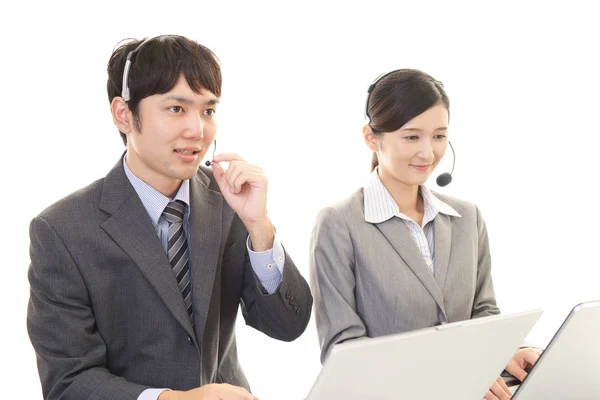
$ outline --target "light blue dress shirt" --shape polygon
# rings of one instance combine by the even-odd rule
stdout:
[[[124,157],[123,162],[125,173],[134,188],[147,212],[166,251],[168,238],[168,223],[162,214],[168,203],[175,200],[181,200],[187,205],[184,220],[184,230],[189,238],[190,191],[189,180],[183,181],[177,193],[173,199],[167,197],[137,177],[129,168]],[[247,238],[247,247],[252,268],[264,289],[270,294],[276,291],[282,280],[285,256],[282,246],[275,235],[272,249],[262,252],[255,252],[251,250],[250,237]],[[138,400],[156,400],[162,392],[169,389],[153,389],[146,390],[139,395]],[[190,265],[190,269],[194,269],[194,265]]]

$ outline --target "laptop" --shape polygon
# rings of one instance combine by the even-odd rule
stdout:
[[[350,341],[336,345],[332,348],[306,400],[329,400],[333,399],[356,400],[373,399],[382,400],[443,398],[452,400],[481,399],[512,357],[541,315],[541,309],[514,314],[490,316],[392,335]]]
[[[594,301],[580,304],[574,307],[552,339],[544,352],[522,383],[514,393],[513,400],[543,399],[548,400],[558,399],[563,400],[567,399],[572,400],[600,399],[600,301]]]

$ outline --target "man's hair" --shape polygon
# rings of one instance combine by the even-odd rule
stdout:
[[[133,115],[133,119],[136,129],[140,131],[139,107],[140,101],[149,96],[167,93],[175,86],[180,76],[184,77],[192,90],[198,94],[203,89],[213,93],[218,99],[221,95],[222,78],[219,61],[213,52],[205,46],[182,36],[166,35],[149,39],[139,40],[132,39],[124,42],[113,51],[107,66],[108,77],[107,82],[107,91],[109,103],[117,96],[122,96],[124,70],[128,55],[131,51],[131,64],[127,81],[130,97],[127,103]],[[123,142],[127,144],[126,134],[120,132]]]

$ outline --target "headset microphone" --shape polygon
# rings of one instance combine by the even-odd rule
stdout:
[[[216,138],[214,141],[213,153],[213,157],[212,157],[214,160],[216,149]],[[211,161],[207,160],[205,163],[205,164],[207,167],[211,166],[211,164],[215,161]]]
[[[441,187],[447,186],[452,180],[452,174],[454,170],[455,160],[455,153],[452,145],[451,142],[448,142],[452,151],[453,156],[453,160],[452,171],[449,173],[446,172],[439,175],[436,180],[437,185]]]

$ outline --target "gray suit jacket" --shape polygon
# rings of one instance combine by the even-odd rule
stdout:
[[[491,264],[486,227],[477,208],[472,204],[437,194],[436,196],[454,208],[463,217],[456,217],[440,214],[434,219],[435,255],[435,274],[431,273],[404,223],[397,217],[375,225],[365,221],[363,189],[360,189],[345,201],[323,210],[319,213],[312,236],[310,252],[310,280],[315,300],[315,315],[323,363],[332,345],[351,339],[388,335],[432,326],[441,322],[451,322],[498,314],[490,270]]]
[[[39,372],[45,399],[134,399],[148,387],[166,387],[179,390],[188,390],[208,383],[223,382],[249,387],[238,361],[235,336],[235,321],[240,304],[247,324],[276,339],[292,341],[303,332],[310,318],[312,299],[308,285],[286,253],[282,284],[274,294],[268,296],[255,277],[246,248],[247,231],[239,218],[224,200],[209,169],[202,167],[190,183],[190,257],[195,328],[191,324],[167,257],[148,214],[126,176],[121,159],[106,177],[52,205],[33,220],[30,226],[30,257],[29,279],[31,288],[27,319],[29,335],[36,352]]]

